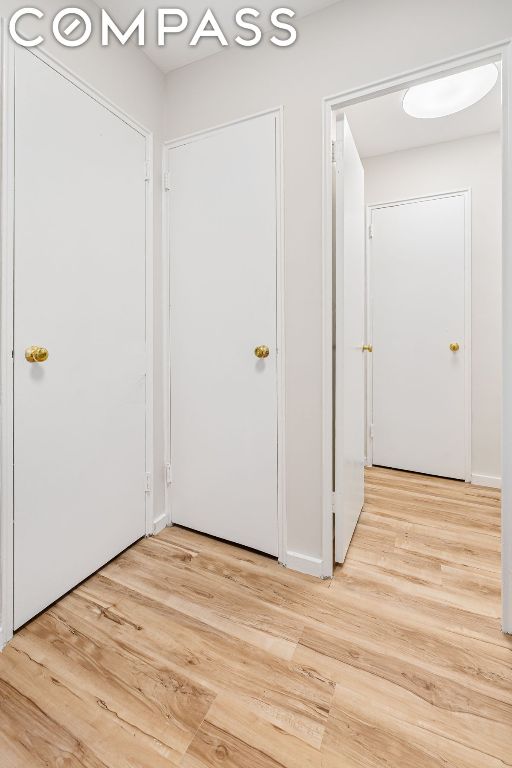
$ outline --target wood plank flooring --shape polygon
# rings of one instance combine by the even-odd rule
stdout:
[[[499,492],[452,481],[374,468],[367,473],[366,504],[345,564],[331,581],[321,581],[286,570],[270,559],[175,527],[140,542],[20,631],[0,658],[0,768],[170,768],[438,768],[495,768],[512,765],[512,639],[501,634],[499,619]]]

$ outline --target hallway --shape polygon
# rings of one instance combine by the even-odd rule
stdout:
[[[284,570],[272,559],[175,527],[152,539],[142,540],[21,630],[0,658],[0,749],[2,768],[54,766],[185,768],[384,768],[493,768],[512,764],[510,745],[512,726],[512,639],[501,634],[499,620],[499,492],[458,482],[381,469],[367,470],[366,504],[345,564],[329,582]]]

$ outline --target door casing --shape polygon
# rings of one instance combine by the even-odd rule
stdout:
[[[333,575],[333,431],[332,288],[333,232],[332,143],[336,137],[336,113],[354,104],[408,88],[434,78],[456,73],[472,66],[499,61],[502,65],[502,143],[503,151],[502,162],[503,196],[502,221],[503,230],[502,249],[503,334],[502,347],[503,366],[502,467],[502,627],[504,632],[512,634],[512,357],[509,352],[512,345],[512,38],[499,43],[402,73],[327,97],[322,100],[323,137],[322,202],[322,511],[322,575],[327,578]]]
[[[14,546],[13,528],[14,514],[13,479],[13,408],[14,382],[13,378],[14,306],[14,141],[14,66],[15,44],[9,39],[6,19],[0,19],[0,52],[2,64],[2,89],[1,118],[2,122],[1,199],[0,219],[1,229],[0,252],[1,265],[0,322],[0,469],[1,477],[0,500],[0,594],[1,603],[0,650],[12,639],[14,618],[13,552]],[[31,54],[39,58],[66,79],[126,123],[144,137],[146,145],[146,339],[146,429],[145,459],[146,467],[146,535],[151,535],[154,531],[153,486],[154,471],[153,444],[153,336],[154,328],[153,261],[154,257],[153,220],[153,133],[141,125],[52,56],[38,49],[31,49]]]
[[[366,227],[366,315],[367,343],[372,344],[372,305],[371,301],[372,267],[371,251],[372,243],[370,232],[373,211],[384,208],[452,197],[460,196],[464,198],[465,219],[464,288],[464,328],[465,332],[464,341],[464,392],[465,414],[465,481],[470,483],[472,478],[471,461],[471,323],[471,189],[462,189],[424,196],[388,201],[367,206]],[[373,422],[373,362],[372,355],[367,355],[366,367],[366,466],[371,467],[373,463],[373,441],[371,433],[371,426]]]
[[[286,518],[285,430],[285,299],[284,237],[283,152],[283,107],[278,107],[254,114],[166,142],[163,148],[163,192],[164,196],[162,233],[165,271],[164,278],[163,316],[165,320],[164,345],[164,405],[166,484],[165,493],[166,525],[173,525],[170,486],[172,482],[171,451],[172,408],[171,397],[171,370],[173,355],[170,330],[173,317],[170,301],[170,262],[172,257],[168,233],[171,225],[166,198],[172,188],[172,180],[169,175],[168,160],[169,150],[192,141],[198,141],[207,136],[241,123],[267,115],[274,115],[276,119],[276,256],[277,266],[276,275],[277,305],[276,309],[277,325],[277,415],[278,455],[277,459],[278,507],[278,559],[281,564],[318,575],[315,563],[311,563],[287,549]]]

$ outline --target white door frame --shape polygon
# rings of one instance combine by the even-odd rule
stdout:
[[[371,257],[372,241],[371,233],[373,211],[386,208],[453,197],[463,197],[465,212],[464,284],[464,397],[465,423],[464,448],[465,452],[465,482],[471,482],[472,478],[471,405],[472,401],[471,386],[471,301],[472,294],[471,271],[471,190],[467,188],[458,190],[388,201],[367,206],[366,251],[366,344],[373,344],[372,331],[372,261]],[[373,362],[372,355],[366,355],[366,466],[373,466],[373,441],[371,433],[371,426],[373,422]]]
[[[170,488],[172,477],[171,457],[171,367],[173,355],[170,330],[172,319],[172,311],[170,305],[170,263],[172,255],[170,251],[169,232],[170,223],[167,199],[172,186],[167,160],[169,150],[199,140],[233,126],[267,115],[274,115],[276,119],[276,218],[277,299],[276,315],[277,319],[277,384],[278,418],[277,430],[278,440],[278,510],[278,559],[281,564],[287,565],[286,487],[285,462],[285,300],[284,229],[283,154],[283,106],[250,115],[169,141],[164,142],[163,159],[163,247],[165,270],[164,278],[163,315],[165,319],[164,354],[164,403],[166,486],[165,493],[166,525],[172,525],[172,508]]]
[[[333,552],[332,477],[333,455],[332,318],[332,261],[333,257],[332,184],[332,142],[335,138],[336,113],[353,104],[413,86],[439,76],[451,74],[471,66],[499,60],[502,64],[503,156],[503,210],[502,214],[503,232],[502,266],[503,316],[503,407],[502,430],[502,593],[503,609],[502,626],[504,631],[512,634],[512,40],[508,39],[493,45],[337,94],[322,99],[323,137],[322,200],[323,218],[322,268],[323,272],[322,351],[322,391],[323,411],[322,434],[323,499],[322,506],[322,530],[324,575],[328,577],[333,573]]]
[[[2,233],[0,244],[1,276],[0,339],[0,474],[1,478],[0,499],[0,651],[13,637],[14,598],[13,567],[13,549],[14,545],[13,448],[14,427],[13,410],[13,358],[12,354],[14,338],[13,305],[14,271],[14,70],[15,44],[9,39],[6,20],[1,18],[0,52],[2,64],[2,100],[1,107],[2,135],[0,224]],[[31,49],[30,53],[44,62],[143,136],[146,143],[146,356],[146,498],[145,521],[146,536],[154,533],[153,516],[153,371],[153,192],[152,174],[153,164],[153,134],[130,117],[93,87],[89,85],[51,55],[40,50]]]

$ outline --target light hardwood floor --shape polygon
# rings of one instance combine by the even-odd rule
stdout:
[[[170,768],[279,768],[495,768],[512,764],[512,639],[501,634],[499,620],[499,492],[405,473],[374,469],[368,472],[366,504],[345,565],[337,570],[334,580],[324,582],[285,570],[271,559],[177,528],[140,542],[20,631],[0,659],[0,768]]]

